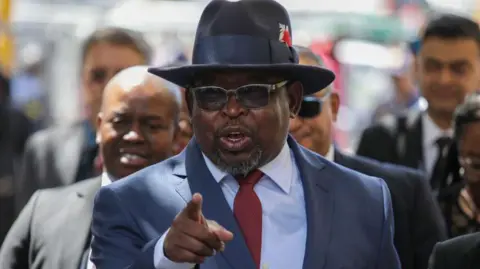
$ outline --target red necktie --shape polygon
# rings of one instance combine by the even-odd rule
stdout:
[[[254,190],[255,184],[260,180],[263,175],[262,171],[256,170],[244,178],[236,178],[240,186],[239,190],[236,195],[234,202],[234,215],[239,225],[245,240],[246,244],[249,249],[257,268],[260,268],[262,235],[262,207],[261,202]]]

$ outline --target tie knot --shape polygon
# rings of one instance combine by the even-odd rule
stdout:
[[[449,146],[452,140],[450,137],[441,137],[437,139],[436,142],[435,142],[438,147],[442,150],[446,148],[448,146]]]
[[[263,173],[259,170],[257,169],[251,172],[245,177],[240,176],[236,176],[236,180],[237,180],[240,186],[247,185],[254,185],[263,177]]]

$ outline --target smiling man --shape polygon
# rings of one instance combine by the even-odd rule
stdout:
[[[91,224],[93,200],[99,188],[148,166],[161,161],[171,156],[174,138],[177,132],[181,98],[181,94],[178,87],[148,73],[146,67],[139,66],[126,69],[115,76],[105,88],[100,112],[97,121],[98,129],[97,138],[104,167],[102,176],[83,181],[67,187],[37,191],[23,210],[9,232],[0,251],[0,269],[89,269],[93,266],[88,263],[89,245],[91,238],[89,230]]]

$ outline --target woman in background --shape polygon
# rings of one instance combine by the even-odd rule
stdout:
[[[454,141],[449,153],[449,161],[443,182],[444,184],[440,191],[438,199],[445,218],[447,228],[450,237],[454,237],[475,232],[480,231],[480,93],[474,93],[466,98],[463,104],[457,107],[454,116]]]

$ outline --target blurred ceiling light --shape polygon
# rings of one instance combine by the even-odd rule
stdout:
[[[43,57],[43,51],[40,45],[35,43],[28,43],[20,52],[20,60],[22,64],[23,65],[28,66],[36,63],[40,61]]]
[[[400,64],[399,60],[398,52],[388,47],[378,44],[360,40],[350,40],[346,39],[339,42],[335,47],[335,51],[334,53],[337,58],[342,64],[353,65],[369,66],[381,69],[392,69],[396,67]]]

